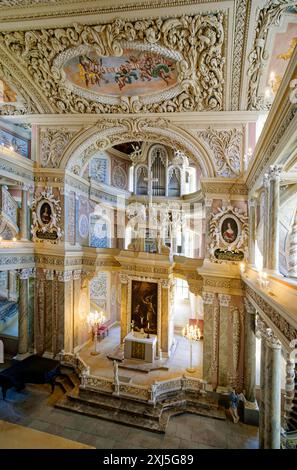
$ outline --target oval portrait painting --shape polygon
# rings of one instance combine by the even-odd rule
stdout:
[[[51,220],[52,210],[50,204],[46,202],[44,202],[40,207],[40,209],[39,214],[41,223],[45,225],[49,224]]]
[[[238,225],[236,221],[233,217],[226,217],[221,226],[221,235],[223,239],[227,244],[231,244],[234,243],[238,236],[239,230]]]

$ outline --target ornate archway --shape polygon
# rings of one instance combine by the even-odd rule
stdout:
[[[203,146],[195,138],[185,131],[171,124],[170,121],[160,118],[155,119],[149,118],[122,118],[120,119],[106,119],[101,121],[94,126],[76,136],[67,147],[61,160],[60,164],[60,168],[64,168],[77,175],[82,176],[85,169],[90,159],[96,152],[105,150],[115,145],[125,142],[140,140],[162,143],[177,150],[181,151],[192,158],[200,167],[202,171],[202,175],[206,177],[213,177],[215,173],[214,167],[211,158]]]

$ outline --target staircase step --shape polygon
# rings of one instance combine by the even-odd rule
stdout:
[[[165,431],[163,424],[160,423],[159,420],[151,419],[146,416],[139,417],[136,420],[136,416],[121,410],[113,410],[96,407],[93,406],[89,403],[87,401],[82,403],[81,401],[68,400],[67,397],[65,397],[57,403],[56,406],[58,408],[64,409],[80,413],[89,416],[95,417],[109,421],[115,422],[136,428],[143,429],[158,433],[164,433]]]
[[[110,411],[119,410],[137,416],[148,416],[152,419],[158,419],[162,411],[162,407],[155,406],[145,403],[140,403],[127,398],[106,395],[102,393],[98,392],[87,391],[76,388],[73,391],[67,394],[67,398],[71,401],[77,401],[83,403],[89,403],[90,406],[99,407]]]

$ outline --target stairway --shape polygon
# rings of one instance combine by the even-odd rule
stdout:
[[[207,397],[193,393],[183,391],[167,397],[155,405],[145,402],[137,401],[127,397],[109,395],[99,391],[87,390],[77,385],[71,391],[67,391],[63,397],[55,404],[55,407],[99,418],[158,433],[165,433],[170,417],[178,414],[189,413],[200,415],[222,420],[226,419],[225,410],[215,401]]]

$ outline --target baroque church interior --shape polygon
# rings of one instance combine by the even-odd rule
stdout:
[[[169,0],[150,2],[146,0],[0,0],[0,388],[0,448],[171,448],[175,449],[216,448],[282,449],[297,447],[297,31],[297,0]]]

